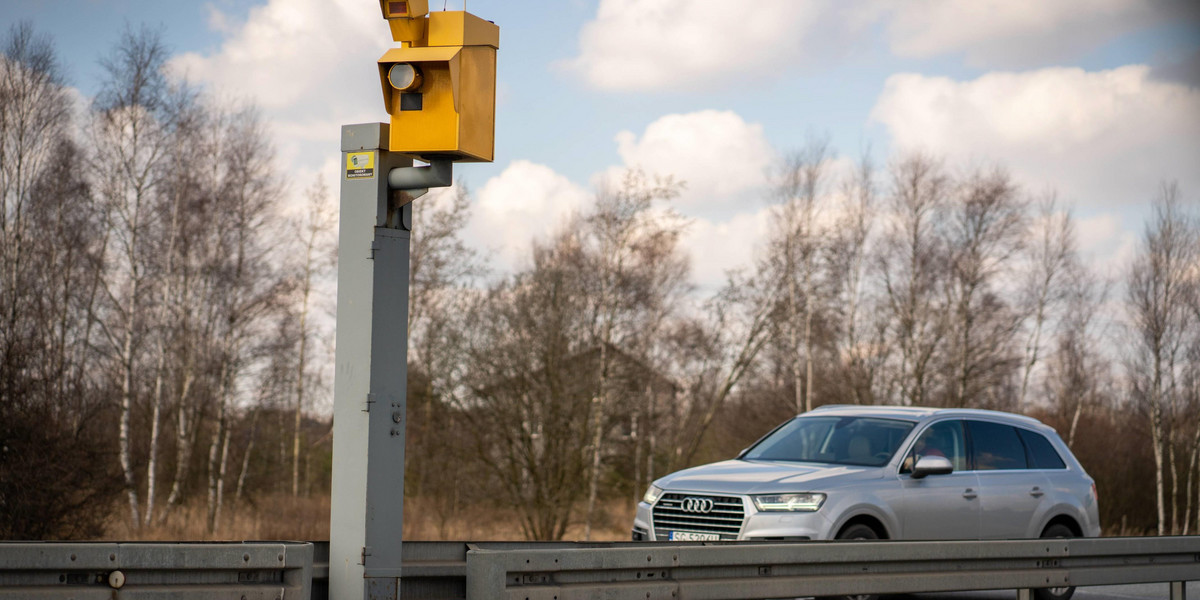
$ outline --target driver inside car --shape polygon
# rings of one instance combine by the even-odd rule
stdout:
[[[911,472],[912,467],[919,458],[926,456],[933,456],[946,457],[946,454],[940,448],[942,444],[933,428],[929,428],[918,439],[915,443],[912,451],[909,456],[905,459],[903,466],[903,472]]]

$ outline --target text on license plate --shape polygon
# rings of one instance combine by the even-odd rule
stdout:
[[[720,536],[718,534],[706,533],[699,533],[679,531],[673,531],[669,533],[669,541],[712,541],[719,540]]]

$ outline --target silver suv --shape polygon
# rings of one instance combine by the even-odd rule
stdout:
[[[825,406],[786,421],[734,459],[675,472],[654,482],[637,508],[633,531],[634,540],[694,540],[979,539],[1098,536],[1100,532],[1095,484],[1053,429],[1032,418],[995,411],[901,407]]]

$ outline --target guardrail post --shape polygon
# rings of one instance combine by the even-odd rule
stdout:
[[[1171,600],[1186,600],[1186,582],[1182,581],[1175,581],[1170,583],[1170,596]]]
[[[506,588],[507,569],[503,562],[504,556],[492,551],[476,549],[473,545],[468,545],[468,551],[466,555],[466,600],[485,600],[503,596]]]
[[[1027,588],[1017,589],[1017,600],[1033,600],[1032,589]]]

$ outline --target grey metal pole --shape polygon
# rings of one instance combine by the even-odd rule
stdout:
[[[411,166],[412,160],[388,152],[388,124],[343,125],[341,142],[343,173],[341,177],[335,383],[331,528],[330,535],[330,597],[335,600],[384,599],[395,600],[399,595],[402,527],[406,388],[407,319],[411,206],[389,190],[388,176],[392,169]]]

